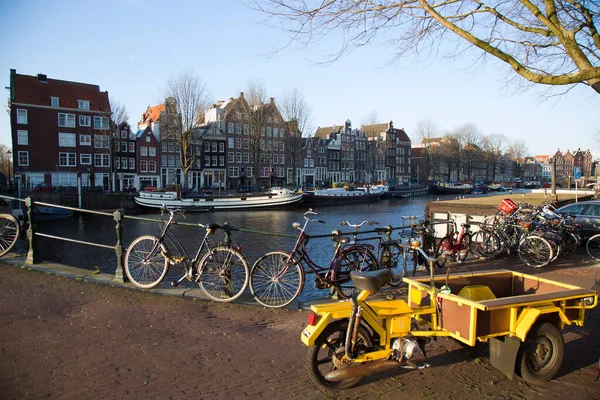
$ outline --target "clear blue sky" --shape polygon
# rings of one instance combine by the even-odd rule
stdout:
[[[146,106],[159,104],[168,79],[189,68],[205,81],[215,100],[236,97],[250,79],[262,81],[270,96],[277,98],[286,90],[296,88],[303,93],[312,110],[314,126],[329,126],[350,119],[356,128],[373,111],[383,123],[393,120],[396,127],[402,127],[413,136],[419,120],[430,119],[446,131],[465,123],[474,123],[484,134],[502,133],[511,139],[526,139],[530,155],[552,154],[558,149],[590,148],[596,157],[600,157],[600,143],[592,136],[600,130],[600,96],[584,85],[577,87],[562,96],[545,100],[540,89],[527,90],[506,84],[506,69],[491,59],[483,66],[472,67],[473,56],[456,60],[439,59],[417,61],[409,57],[390,65],[392,51],[385,45],[378,44],[360,49],[327,66],[318,66],[314,64],[339,47],[335,37],[306,48],[296,44],[273,54],[272,50],[287,43],[286,33],[262,23],[265,16],[249,9],[238,0],[194,1],[107,0],[103,1],[59,0],[55,1],[29,0],[14,1],[0,0],[0,33],[4,44],[0,53],[0,72],[4,86],[9,86],[9,68],[16,68],[18,73],[33,75],[43,73],[52,78],[97,84],[128,109],[131,124],[135,126]],[[6,112],[0,115],[0,143],[10,145],[10,122]],[[9,95],[5,92],[3,105]]]

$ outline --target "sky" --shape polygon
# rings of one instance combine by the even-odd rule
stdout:
[[[524,87],[508,82],[511,76],[504,66],[490,58],[483,64],[473,62],[479,54],[473,53],[450,59],[439,57],[428,59],[408,56],[392,63],[393,49],[383,40],[356,50],[331,63],[320,63],[339,48],[339,36],[333,36],[308,46],[295,43],[286,47],[289,37],[280,28],[265,22],[265,15],[252,10],[241,0],[160,1],[140,0],[55,0],[0,0],[0,33],[4,43],[0,52],[0,76],[4,87],[10,86],[10,68],[24,75],[46,74],[49,78],[96,84],[114,100],[125,106],[130,116],[129,123],[135,126],[148,106],[160,104],[163,100],[167,81],[184,71],[191,71],[203,81],[215,102],[237,96],[252,81],[261,82],[275,102],[288,90],[299,89],[312,111],[312,126],[342,125],[348,118],[356,128],[374,112],[381,123],[393,121],[396,128],[403,128],[415,141],[418,123],[429,119],[443,131],[449,131],[467,123],[474,124],[482,134],[502,133],[510,140],[526,140],[529,155],[555,154],[556,150],[590,149],[596,158],[600,158],[600,141],[593,137],[600,129],[600,96],[587,86],[579,85],[561,95],[549,97],[545,86]],[[10,121],[7,113],[0,113],[0,143],[10,147]],[[6,104],[9,93],[6,89],[2,104]]]

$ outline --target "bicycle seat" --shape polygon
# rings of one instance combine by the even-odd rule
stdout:
[[[216,230],[220,228],[220,226],[216,223],[211,223],[206,226],[206,230],[207,230],[209,234],[213,234],[217,231]]]
[[[383,269],[375,271],[364,271],[360,272],[356,271],[351,272],[351,278],[353,282],[354,287],[358,289],[371,291],[372,292],[378,291],[382,287],[392,278],[392,270],[385,268],[387,269]]]
[[[462,222],[461,227],[468,228],[472,227],[471,226],[471,225],[467,223],[463,223]]]
[[[340,244],[344,244],[348,242],[350,240],[349,237],[336,235],[333,235],[331,239],[335,242]]]

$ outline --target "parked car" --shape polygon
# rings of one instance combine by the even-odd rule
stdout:
[[[41,182],[43,183],[40,183],[33,188],[33,191],[42,192],[49,192],[53,190],[53,189],[52,185],[46,182]]]
[[[588,201],[583,201],[566,205],[556,210],[559,214],[569,214],[575,216],[575,223],[581,225],[582,233],[584,237],[589,237],[600,232],[600,200],[592,200]]]

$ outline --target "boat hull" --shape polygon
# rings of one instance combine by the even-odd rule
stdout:
[[[438,186],[434,186],[433,191],[436,194],[446,195],[461,194],[468,194],[472,193],[473,189],[473,187],[458,187],[460,186],[452,187]]]
[[[412,189],[407,188],[405,189],[401,189],[391,190],[384,192],[383,197],[384,199],[391,198],[406,198],[420,196],[424,196],[429,194],[430,190],[428,187],[422,187],[418,188]]]
[[[243,196],[198,197],[192,198],[179,198],[174,192],[152,192],[150,193],[140,193],[140,196],[134,198],[135,202],[142,207],[149,208],[159,209],[166,205],[168,208],[179,209],[195,212],[202,212],[224,210],[244,210],[265,209],[288,208],[297,206],[302,200],[302,194],[296,194],[289,192],[281,192],[249,195]]]
[[[73,217],[73,212],[74,211],[56,207],[36,206],[35,211],[35,217],[36,223],[39,222],[51,221],[69,218]]]
[[[303,205],[314,206],[337,205],[367,203],[381,200],[383,193],[364,193],[360,194],[356,193],[349,193],[345,194],[341,192],[333,194],[321,194],[314,192],[305,192],[303,195]]]

